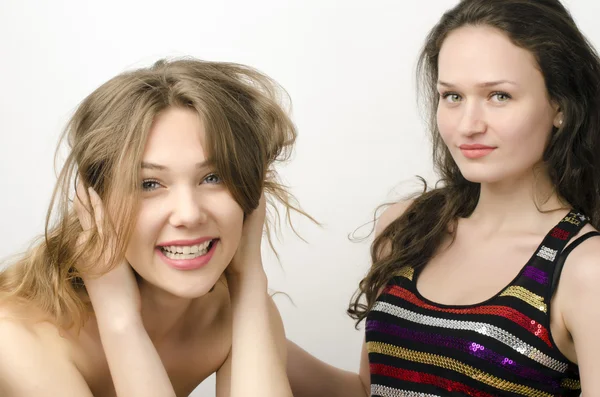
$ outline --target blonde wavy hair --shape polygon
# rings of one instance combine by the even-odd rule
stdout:
[[[150,128],[156,116],[167,108],[178,107],[195,110],[202,119],[206,130],[207,155],[233,197],[247,215],[257,207],[263,190],[275,211],[276,223],[272,218],[271,227],[279,224],[280,217],[275,205],[277,201],[286,209],[286,219],[290,222],[290,211],[295,211],[311,218],[299,208],[295,199],[279,181],[273,163],[288,160],[296,137],[296,129],[283,106],[283,100],[289,100],[286,92],[270,78],[256,70],[240,64],[204,61],[193,59],[159,60],[152,66],[122,73],[105,83],[84,99],[67,125],[61,140],[68,142],[69,154],[59,174],[47,215],[44,235],[14,263],[0,272],[0,289],[2,298],[33,305],[47,314],[49,318],[63,328],[81,327],[91,309],[79,272],[106,272],[122,259],[136,220],[140,189],[139,168]],[[99,242],[92,238],[84,245],[76,244],[82,230],[71,203],[79,177],[86,186],[93,187],[111,213],[103,226],[104,233],[111,233],[117,243],[112,254],[112,263],[105,269],[95,269],[93,263],[79,263],[82,255]]]

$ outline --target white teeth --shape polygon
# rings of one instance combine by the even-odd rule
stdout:
[[[160,248],[164,251],[168,251],[173,253],[188,254],[201,251],[206,249],[212,241],[211,239],[200,244],[187,246],[164,246]]]
[[[204,253],[188,254],[174,254],[167,251],[163,251],[164,255],[169,258],[171,259],[180,260],[188,260],[193,259],[206,254],[204,251]]]
[[[192,259],[206,254],[208,250],[209,245],[214,240],[208,240],[201,244],[194,245],[188,246],[165,246],[161,247],[161,251],[169,258],[182,260],[183,259]]]

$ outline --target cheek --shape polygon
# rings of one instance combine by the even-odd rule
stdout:
[[[241,234],[244,216],[243,210],[235,200],[231,196],[228,192],[220,192],[220,194],[216,194],[210,197],[210,202],[207,200],[205,208],[210,209],[211,217],[217,224],[221,234],[222,234],[221,238],[225,237],[229,239],[238,239]]]
[[[442,140],[445,144],[446,146],[450,147],[452,146],[452,142],[456,140],[452,137],[454,137],[454,134],[455,128],[447,122],[438,119],[438,123],[437,123],[439,134]]]
[[[531,154],[543,151],[551,132],[551,127],[543,115],[537,115],[533,112],[528,114],[520,114],[510,117],[506,117],[496,120],[495,125],[495,130],[505,144],[508,144],[516,150],[532,153]]]
[[[519,135],[520,139],[524,140],[528,140],[532,142],[546,142],[552,129],[554,116],[552,106],[547,102],[542,99],[533,98],[525,100],[517,106],[513,106],[511,114],[502,119],[504,131],[510,131],[511,127],[515,130],[515,135]]]
[[[226,232],[236,239],[239,239],[241,235],[244,219],[244,214],[242,209],[236,202],[232,200],[232,203],[221,210],[220,215],[221,223]]]
[[[221,242],[224,249],[223,253],[230,260],[238,248],[241,240],[244,220],[244,214],[240,206],[232,199],[228,200],[229,201],[222,200],[218,208],[215,208],[213,214],[212,214]]]
[[[156,207],[151,205],[141,204],[136,223],[127,248],[127,255],[129,261],[131,256],[135,256],[140,255],[143,251],[149,252],[148,247],[153,247],[158,237],[160,229],[163,224],[161,216],[160,206]]]
[[[444,140],[447,144],[453,134],[453,132],[456,128],[456,123],[454,119],[455,117],[450,110],[445,108],[440,104],[437,109],[436,119],[438,130],[443,140]]]

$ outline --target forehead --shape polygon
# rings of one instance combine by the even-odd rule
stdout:
[[[528,51],[513,44],[507,36],[499,30],[485,26],[466,26],[451,32],[444,41],[441,48],[438,61],[439,73],[439,80],[456,84],[474,84],[490,81],[510,80],[521,84],[538,83],[542,75],[534,56]]]
[[[151,161],[163,164],[191,161],[195,163],[205,161],[207,156],[204,149],[205,148],[206,134],[204,124],[198,113],[193,110],[183,108],[173,107],[160,112],[154,119],[146,143],[143,156],[143,161]]]

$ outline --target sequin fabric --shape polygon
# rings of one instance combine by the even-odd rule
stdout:
[[[583,215],[572,210],[545,238],[514,280],[494,297],[479,305],[461,306],[440,305],[423,298],[415,287],[420,271],[409,266],[401,267],[381,294],[367,318],[366,337],[371,373],[371,395],[382,397],[494,396],[579,396],[581,391],[577,366],[567,360],[555,346],[551,336],[549,315],[553,270],[562,250],[570,240],[589,220]]]

